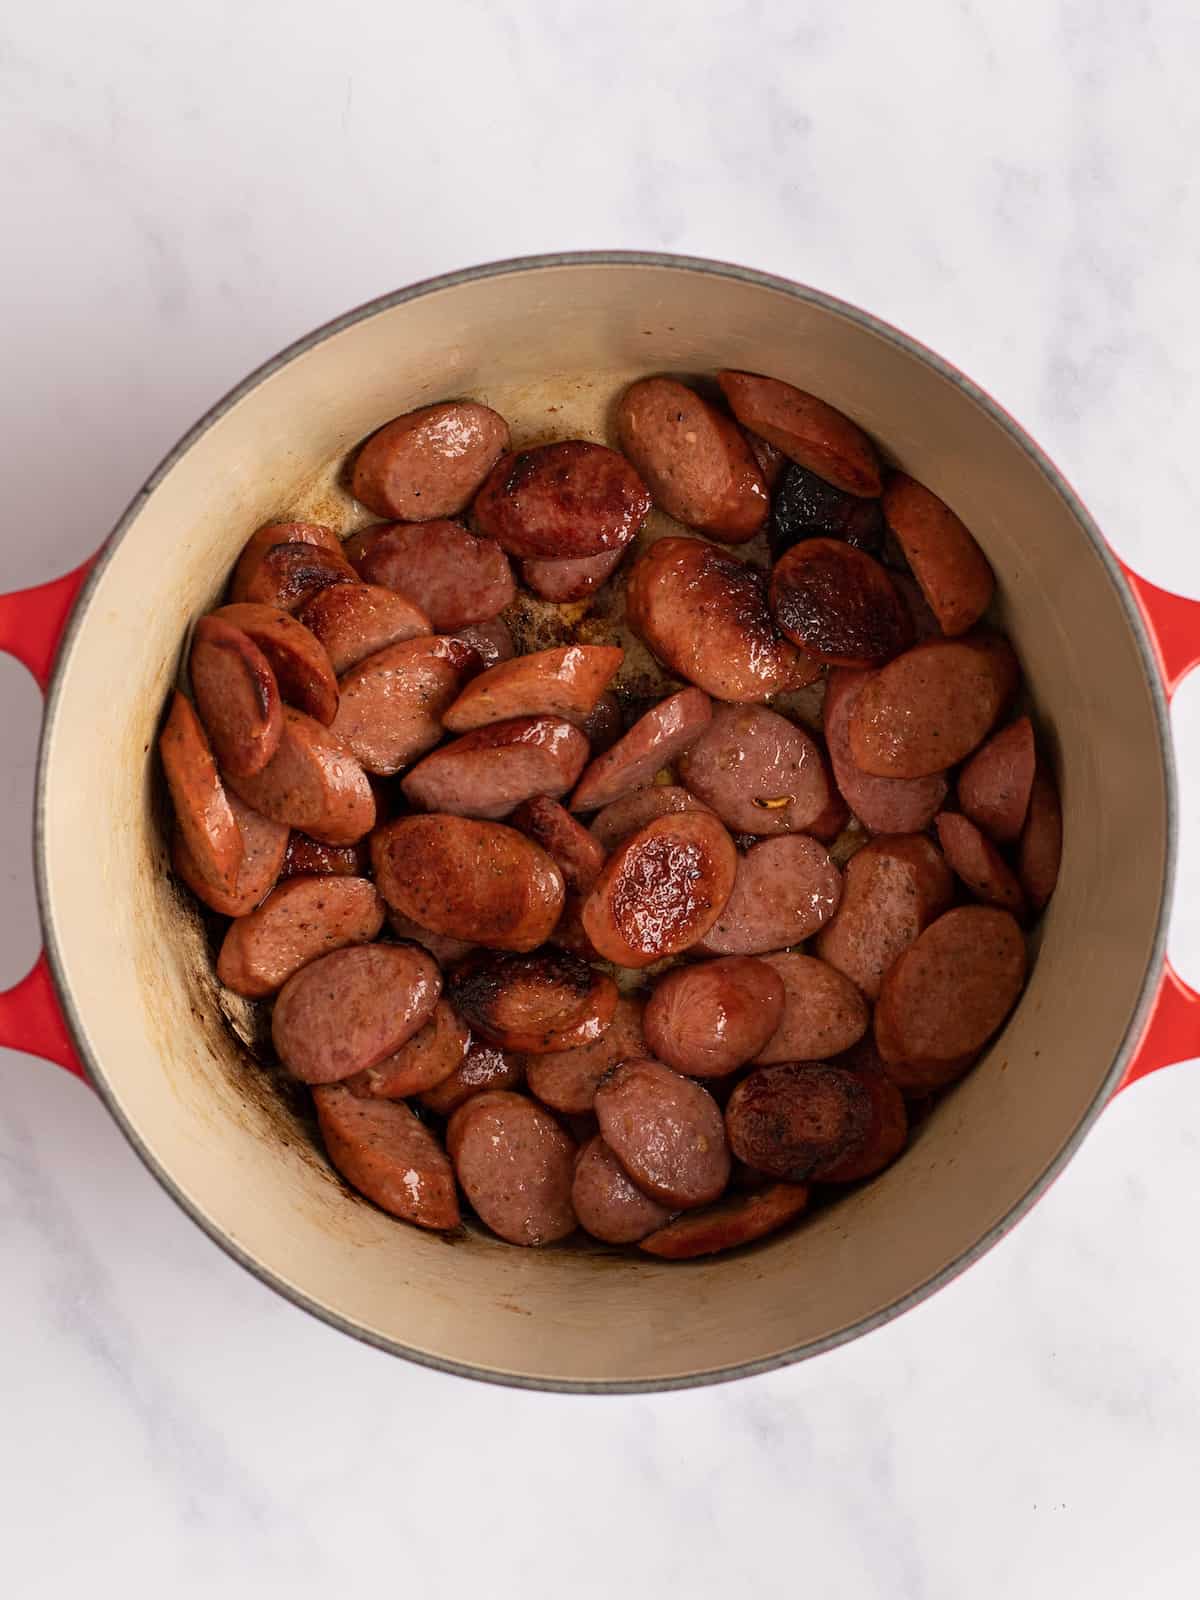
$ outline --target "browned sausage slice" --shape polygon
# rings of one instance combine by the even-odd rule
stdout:
[[[577,1218],[586,1232],[606,1243],[617,1244],[635,1243],[666,1222],[672,1213],[638,1189],[600,1136],[596,1135],[583,1146],[576,1159],[572,1191],[572,1201]]]
[[[263,771],[251,777],[232,780],[242,799],[260,813],[331,844],[351,844],[368,834],[375,822],[375,799],[362,767],[334,732],[289,706],[284,710],[284,728],[277,753]]]
[[[515,599],[516,587],[508,559],[494,540],[475,537],[457,522],[439,521],[427,523],[394,524],[377,531],[355,564],[364,581],[399,592],[423,609],[436,631],[449,632],[492,619]]]
[[[733,831],[762,836],[811,831],[829,814],[835,791],[821,751],[813,736],[775,711],[755,706],[725,706],[717,708],[708,726],[679,763],[681,776],[688,789],[706,803]]]
[[[232,776],[250,776],[262,770],[277,750],[283,727],[282,705],[276,678],[266,657],[246,633],[217,616],[202,616],[195,625],[189,657],[189,676],[198,715],[207,732],[221,770]]]
[[[919,832],[928,826],[945,801],[948,785],[944,772],[913,779],[879,778],[863,772],[855,765],[850,746],[849,723],[860,693],[872,675],[868,672],[836,668],[829,677],[824,705],[824,731],[835,782],[846,803],[867,830],[879,834],[899,834]]]
[[[389,925],[399,939],[419,944],[431,954],[442,968],[447,968],[457,963],[477,947],[474,940],[462,940],[438,933],[424,927],[415,921],[389,908],[387,915]]]
[[[821,1060],[850,1048],[865,1034],[869,1021],[868,1007],[857,987],[848,978],[822,960],[801,954],[788,952],[759,957],[776,971],[785,984],[784,1018],[771,1038],[754,1059],[764,1065],[788,1061]]]
[[[662,700],[635,723],[622,739],[588,766],[569,804],[573,811],[596,810],[652,781],[657,771],[671,764],[701,736],[713,715],[710,699],[698,689],[685,689]]]
[[[979,634],[959,639],[931,640],[906,652],[875,673],[862,688],[849,718],[849,742],[852,759],[861,770],[879,777],[917,778],[941,772],[969,755],[982,742],[1015,689],[1020,672],[1008,642],[995,635]]]
[[[782,450],[785,455],[846,491],[866,497],[878,496],[882,487],[878,455],[866,434],[849,418],[819,398],[782,381],[738,371],[725,370],[717,373],[718,383],[739,422]]]
[[[554,797],[564,794],[574,785],[588,757],[587,739],[571,723],[553,716],[533,716],[489,724],[464,735],[427,756],[405,776],[400,787],[411,805],[428,810],[495,820],[508,815],[520,803],[538,794]]]
[[[706,811],[712,809],[685,788],[674,785],[651,784],[635,790],[604,807],[592,821],[590,832],[607,853],[624,839],[658,817],[694,810]]]
[[[719,699],[736,702],[759,701],[787,689],[802,687],[819,676],[820,664],[800,652],[778,632],[767,605],[765,575],[758,568],[699,539],[668,537],[657,540],[633,565],[626,580],[626,610],[629,625],[667,669]]]
[[[338,949],[300,968],[284,985],[276,999],[272,1016],[272,1038],[281,1060],[295,1076],[310,1084],[334,1082],[367,1070],[394,1053],[429,1020],[441,992],[441,977],[430,955],[409,945],[370,944]]]
[[[180,832],[198,876],[216,891],[235,896],[245,851],[243,837],[222,784],[205,732],[190,702],[176,690],[170,711],[159,738],[160,755]]]
[[[241,629],[253,640],[271,665],[283,700],[325,725],[331,723],[337,711],[338,695],[336,675],[322,643],[301,621],[275,606],[253,603],[243,603],[224,606],[213,615]],[[347,594],[355,586],[340,585],[321,591],[322,595]]]
[[[784,985],[777,972],[768,965],[748,957],[736,956],[677,968],[662,976],[646,1006],[643,1021],[647,1045],[656,1057],[683,1074],[700,1078],[723,1077],[752,1059],[774,1034],[784,1014]]]
[[[561,603],[582,599],[595,592],[613,573],[623,557],[625,546],[592,556],[558,560],[534,559],[523,561],[520,569],[523,582],[535,594],[548,601]]]
[[[881,665],[912,645],[914,632],[911,614],[882,565],[865,552],[837,539],[811,538],[796,543],[777,561],[770,579],[769,602],[775,621],[786,637],[812,657],[834,665],[864,667]]]
[[[591,834],[554,799],[541,794],[525,802],[512,814],[511,824],[541,845],[557,863],[569,889],[585,894],[590,891],[604,864],[605,851]]]
[[[685,1260],[743,1246],[773,1233],[801,1214],[807,1206],[809,1190],[805,1185],[778,1183],[756,1191],[729,1196],[714,1206],[685,1214],[641,1240],[640,1248],[648,1254],[667,1260]]]
[[[994,579],[988,560],[965,525],[939,497],[904,473],[896,472],[890,477],[881,502],[884,515],[945,635],[958,636],[973,627],[986,611],[993,595]]]
[[[820,933],[815,946],[817,955],[852,981],[871,1001],[877,997],[884,973],[931,921],[948,909],[953,898],[953,877],[936,846],[922,834],[879,836],[856,853],[845,867],[843,896],[836,915]]]
[[[336,533],[326,525],[302,522],[271,523],[258,530],[247,542],[239,556],[231,586],[233,590],[244,590],[262,558],[269,550],[280,544],[299,543],[319,547],[336,555],[341,554],[344,549]]]
[[[758,467],[768,493],[772,495],[780,483],[789,465],[787,457],[773,444],[761,436],[743,428],[742,433]]]
[[[619,997],[611,1021],[597,1040],[577,1047],[529,1056],[524,1065],[530,1090],[548,1106],[565,1114],[583,1114],[592,1110],[597,1085],[610,1069],[624,1060],[645,1057],[646,1047],[642,1024],[643,1010],[641,1002],[627,997]]]
[[[450,516],[466,507],[509,442],[509,428],[503,417],[489,407],[473,401],[450,401],[422,407],[392,419],[367,439],[358,452],[352,474],[353,496],[377,515],[419,522]]]
[[[206,880],[192,855],[181,830],[177,827],[173,835],[172,860],[175,872],[203,902],[222,915],[239,917],[253,910],[271,890],[284,869],[285,855],[289,840],[289,828],[260,815],[247,806],[231,792],[227,798],[243,842],[242,860],[232,892]]]
[[[795,1182],[819,1179],[867,1146],[872,1131],[874,1098],[861,1075],[818,1061],[788,1061],[758,1068],[736,1085],[726,1107],[725,1122],[730,1147],[736,1157],[758,1172]]]
[[[700,947],[707,953],[734,956],[751,956],[796,945],[820,930],[835,913],[842,895],[841,875],[822,845],[804,834],[761,840],[741,856],[731,896]]]
[[[448,1117],[471,1097],[491,1089],[513,1089],[521,1084],[523,1077],[520,1059],[509,1056],[484,1040],[472,1041],[460,1063],[446,1079],[419,1096],[421,1106],[439,1116]]]
[[[769,505],[766,488],[751,451],[738,429],[701,396],[673,378],[658,377],[639,380],[626,389],[617,405],[616,424],[622,450],[635,466],[659,506],[676,520],[730,542],[743,542],[758,532],[766,521]]]
[[[533,954],[479,952],[469,957],[450,975],[448,997],[474,1033],[505,1049],[532,1055],[555,1052],[595,1042],[607,1029],[615,1015],[618,993],[614,981],[565,951],[544,951]]]
[[[463,732],[516,717],[549,715],[579,723],[594,707],[622,662],[624,651],[618,647],[574,645],[530,653],[502,663],[473,678],[442,717],[447,731]]]
[[[402,1104],[361,1099],[341,1085],[315,1086],[313,1093],[320,1129],[331,1163],[352,1186],[391,1215],[431,1230],[449,1230],[460,1226],[460,1216],[452,1167],[433,1134]]]
[[[609,858],[582,910],[583,929],[600,955],[622,967],[640,968],[668,955],[676,954],[702,939],[716,921],[731,892],[737,869],[737,851],[725,828],[711,812],[693,811],[657,818],[622,842]]]
[[[996,733],[973,755],[960,772],[957,783],[958,798],[964,813],[997,843],[1011,843],[1019,837],[1028,811],[1036,761],[1033,731],[1029,717],[1021,717]]]
[[[374,584],[361,583],[334,586],[323,590],[307,602],[300,614],[300,620],[315,636],[324,648],[334,673],[340,675],[365,658],[389,646],[411,638],[430,635],[434,630],[427,614],[405,595]]]
[[[479,656],[484,669],[489,669],[499,663],[512,658],[516,652],[511,632],[506,622],[500,616],[485,621],[451,630],[450,635],[473,648]]]
[[[862,1083],[869,1097],[868,1119],[860,1137],[838,1160],[821,1168],[818,1179],[825,1183],[855,1182],[875,1175],[895,1160],[906,1144],[908,1135],[908,1118],[904,1100],[899,1090],[884,1073],[873,1046],[865,1038],[857,1048],[835,1064],[854,1074]]]
[[[279,885],[256,910],[234,920],[226,932],[217,961],[217,974],[223,985],[247,997],[261,997],[277,991],[295,972],[314,959],[343,946],[369,942],[381,931],[384,906],[372,883],[359,877],[294,877]]]
[[[231,602],[265,604],[294,614],[319,591],[332,585],[357,582],[357,576],[340,549],[293,540],[265,547],[250,561],[245,553],[237,566],[230,592]]]
[[[1019,926],[1009,912],[985,906],[962,906],[949,911],[932,923],[890,968],[884,978],[875,1012],[875,1041],[888,1076],[904,1091],[920,1091],[938,1087],[961,1075],[1001,1025],[1022,991],[1027,969],[1026,945]]]
[[[285,879],[300,876],[327,875],[347,877],[364,877],[370,870],[369,850],[363,841],[353,845],[334,846],[292,829],[287,839],[286,849],[278,876]]]
[[[1020,884],[996,848],[983,832],[967,818],[957,813],[942,812],[935,820],[939,841],[949,866],[978,900],[1001,907],[1022,918],[1026,912],[1026,900]]]
[[[1057,788],[1051,773],[1040,763],[1034,777],[1027,816],[1022,830],[1018,852],[1018,870],[1021,882],[1034,910],[1041,911],[1048,902],[1056,886],[1061,859],[1063,829],[1061,807]]]
[[[548,1112],[520,1094],[496,1090],[472,1096],[452,1115],[447,1131],[447,1145],[461,1187],[484,1225],[511,1244],[537,1246],[553,1243],[573,1232],[577,1223],[571,1200],[576,1144]]]
[[[592,556],[624,547],[638,531],[650,508],[650,496],[632,466],[617,452],[589,441],[569,440],[503,456],[495,465],[472,508],[476,525],[511,555],[523,558],[564,559]]]
[[[650,1059],[623,1061],[603,1079],[596,1092],[594,1106],[604,1140],[637,1186],[667,1206],[683,1209],[706,1204],[721,1194],[730,1176],[730,1158],[720,1109],[710,1094],[699,1084]]]
[[[340,705],[331,728],[367,771],[385,776],[394,774],[434,747],[442,736],[441,715],[455,699],[467,677],[478,669],[478,658],[472,648],[452,638],[431,637],[406,640],[369,656],[348,671],[340,680]]]
[[[531,951],[548,939],[562,910],[565,894],[563,876],[547,852],[515,830],[498,823],[441,814],[403,817],[377,830],[370,841],[377,883],[389,907],[434,933],[519,952]]]
[[[443,1083],[461,1064],[470,1042],[470,1030],[445,999],[438,1000],[432,1016],[399,1050],[376,1065],[346,1080],[346,1086],[356,1094],[374,1098],[397,1099],[424,1093]]]

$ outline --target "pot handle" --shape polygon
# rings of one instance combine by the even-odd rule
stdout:
[[[45,693],[60,642],[81,587],[99,552],[77,568],[52,582],[0,596],[0,648],[21,661]],[[58,1064],[87,1081],[83,1065],[71,1041],[43,949],[30,972],[13,987],[0,993],[0,1045],[34,1054]]]
[[[1159,1068],[1200,1056],[1200,995],[1182,980],[1165,958],[1159,985],[1141,1038],[1117,1092]],[[1145,621],[1156,655],[1168,701],[1192,669],[1200,664],[1200,602],[1162,589],[1136,574],[1118,558],[1118,563]]]

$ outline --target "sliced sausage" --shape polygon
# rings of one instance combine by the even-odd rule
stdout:
[[[493,723],[463,735],[424,758],[402,779],[402,792],[413,807],[492,820],[507,816],[517,805],[536,795],[560,796],[574,785],[588,757],[587,741],[574,725],[556,716],[534,716]]]
[[[810,656],[833,665],[858,667],[879,666],[913,645],[914,633],[911,614],[883,566],[867,553],[835,538],[813,538],[796,543],[776,563],[769,583],[769,605],[782,634]]]
[[[576,1144],[549,1113],[522,1095],[494,1089],[471,1097],[452,1115],[447,1131],[447,1145],[460,1185],[483,1224],[509,1243],[526,1246],[548,1245],[568,1236],[577,1226],[571,1200]]]
[[[330,875],[346,877],[364,877],[370,869],[369,851],[363,841],[353,845],[330,845],[296,830],[291,830],[287,840],[283,861],[278,875],[283,878],[314,875]]]
[[[215,616],[202,616],[195,625],[189,657],[189,674],[196,710],[207,732],[220,769],[231,776],[250,776],[262,770],[277,750],[283,727],[282,705],[275,677],[265,656],[242,630]]]
[[[638,1187],[669,1207],[683,1209],[710,1203],[724,1190],[730,1176],[730,1156],[720,1109],[706,1088],[649,1058],[624,1061],[613,1069],[597,1087],[594,1106],[603,1139]]]
[[[325,725],[331,723],[337,711],[338,693],[336,674],[323,644],[304,623],[276,606],[248,602],[224,606],[212,615],[239,628],[253,640],[271,665],[283,701]],[[322,591],[321,595],[350,594],[355,585],[338,585]],[[314,602],[304,607],[306,613]]]
[[[407,640],[378,652],[352,667],[340,680],[340,705],[331,728],[367,771],[384,776],[394,774],[434,747],[442,736],[441,714],[455,699],[467,677],[478,669],[478,658],[472,648],[451,638],[429,637]]]
[[[919,832],[928,826],[945,801],[948,785],[944,772],[913,779],[883,778],[864,773],[854,762],[850,744],[849,723],[859,696],[872,674],[843,668],[830,672],[824,705],[824,731],[835,783],[854,814],[868,831],[882,834]]]
[[[583,929],[602,957],[623,967],[638,968],[685,949],[702,939],[717,919],[729,897],[736,874],[738,852],[724,827],[710,812],[692,811],[657,818],[622,842],[610,856],[582,910]]]
[[[879,836],[857,852],[845,866],[843,895],[836,915],[817,936],[816,955],[850,979],[870,1001],[877,998],[884,973],[933,920],[949,908],[954,895],[952,874],[937,847],[923,834]]]
[[[563,876],[547,852],[515,830],[498,823],[441,814],[402,817],[377,830],[370,841],[377,884],[390,908],[435,933],[520,952],[531,951],[548,938],[562,910],[565,893]]]
[[[381,521],[363,527],[348,536],[341,544],[341,549],[344,556],[357,571],[361,561],[380,538],[395,525],[390,521]]]
[[[612,747],[622,735],[623,720],[620,702],[612,691],[605,691],[599,698],[595,706],[579,723],[580,729],[588,739],[593,757]]]
[[[561,1113],[575,1115],[591,1112],[597,1086],[610,1069],[624,1060],[644,1057],[647,1052],[642,1023],[643,1009],[640,1001],[623,996],[618,998],[611,1021],[600,1037],[587,1044],[563,1050],[532,1055],[525,1060],[525,1071],[530,1089],[537,1098]]]
[[[1019,837],[1028,811],[1036,761],[1033,731],[1029,717],[1020,717],[994,735],[973,755],[960,772],[957,782],[958,799],[964,813],[996,843],[1011,843]]]
[[[299,619],[315,636],[324,648],[334,673],[340,675],[365,658],[389,646],[414,637],[430,635],[434,630],[428,615],[405,595],[374,584],[361,583],[335,586],[323,590],[305,605]]]
[[[887,1074],[902,1090],[919,1092],[942,1086],[962,1074],[1002,1024],[1024,986],[1027,967],[1026,947],[1020,928],[1009,912],[986,906],[963,906],[950,910],[931,924],[885,974],[875,1012],[875,1041]]]
[[[1062,813],[1057,787],[1051,773],[1039,763],[1034,777],[1027,816],[1021,833],[1018,851],[1018,871],[1021,883],[1035,912],[1040,912],[1048,902],[1056,886],[1061,859],[1062,841]]]
[[[173,836],[172,861],[175,872],[204,903],[222,915],[239,917],[253,910],[266,897],[283,871],[289,839],[288,826],[271,821],[249,808],[231,792],[227,798],[242,839],[243,852],[233,891],[208,881],[193,857],[181,829],[177,826]]]
[[[879,496],[881,489],[880,462],[868,435],[841,412],[815,396],[777,379],[726,369],[717,374],[718,383],[739,422],[778,447],[785,455],[847,492],[867,497]]]
[[[576,1159],[572,1190],[572,1203],[580,1225],[595,1238],[610,1244],[635,1243],[667,1222],[672,1212],[637,1188],[601,1137],[596,1134],[581,1148]]]
[[[772,496],[780,484],[790,464],[782,452],[775,446],[761,436],[743,428],[742,433],[758,467],[768,493]]]
[[[861,1135],[838,1160],[821,1168],[819,1179],[825,1183],[855,1182],[875,1175],[895,1160],[906,1144],[908,1135],[908,1116],[902,1094],[885,1074],[873,1046],[867,1038],[834,1065],[851,1072],[861,1081],[868,1094],[869,1104],[868,1116]]]
[[[931,638],[943,637],[942,631],[936,617],[930,608],[919,586],[907,572],[893,571],[889,574],[892,582],[908,609],[913,624],[914,642],[919,643]]]
[[[246,846],[220,778],[206,734],[190,702],[176,690],[159,741],[160,756],[182,839],[199,878],[217,892],[235,896]]]
[[[268,545],[250,562],[244,553],[236,569],[230,592],[231,602],[263,604],[294,613],[321,590],[332,585],[357,582],[357,575],[340,549],[298,541]]]
[[[605,851],[591,834],[555,800],[541,794],[521,804],[511,817],[511,824],[543,847],[556,862],[569,889],[584,894],[590,891],[603,866],[606,856]]]
[[[555,1052],[594,1042],[605,1032],[614,1017],[618,996],[615,981],[565,951],[544,951],[533,954],[479,952],[467,958],[450,977],[449,998],[474,1033],[504,1049],[534,1055]]]
[[[453,1169],[434,1135],[402,1104],[359,1098],[343,1085],[316,1085],[313,1093],[319,1126],[331,1163],[350,1185],[391,1215],[434,1231],[458,1228],[460,1219]]]
[[[878,552],[883,540],[884,527],[880,501],[845,492],[798,463],[786,463],[786,469],[774,497],[767,535],[772,558],[777,561],[798,542],[814,538],[838,539],[872,553]]]
[[[515,599],[516,587],[508,559],[494,540],[475,537],[457,522],[439,521],[424,523],[394,524],[378,532],[355,564],[365,582],[399,592],[425,612],[437,632],[450,632],[492,619]]]
[[[224,986],[253,999],[276,992],[300,968],[317,958],[346,945],[366,943],[375,938],[383,925],[384,905],[373,885],[363,878],[321,876],[292,878],[277,886],[257,909],[234,920],[227,930],[217,959],[217,975]]]
[[[849,741],[852,760],[863,771],[879,777],[912,779],[938,773],[968,756],[986,736],[1016,687],[1020,671],[1008,642],[995,635],[979,634],[959,639],[931,640],[904,653],[874,674],[861,689],[849,719]]]
[[[512,658],[517,653],[510,629],[500,616],[485,621],[451,630],[450,635],[475,649],[484,669],[489,669],[499,663]]]
[[[717,708],[708,726],[679,763],[681,776],[688,789],[709,805],[732,830],[763,836],[810,831],[831,817],[834,787],[822,753],[813,736],[777,712],[759,706],[724,706]]]
[[[939,841],[949,866],[976,898],[988,904],[997,905],[1020,917],[1026,914],[1026,900],[1020,884],[995,846],[973,822],[958,813],[942,812],[935,820]]]
[[[579,723],[587,716],[622,663],[624,651],[616,647],[575,645],[530,653],[502,663],[478,675],[463,690],[441,719],[447,731],[466,732],[493,723],[517,717],[549,715]]]
[[[802,954],[787,952],[759,957],[776,971],[784,983],[785,997],[784,1014],[778,1028],[754,1059],[763,1066],[780,1062],[822,1060],[850,1048],[865,1034],[869,1021],[868,1007],[860,991],[848,978],[822,960]]]
[[[756,1171],[793,1182],[817,1180],[866,1147],[872,1132],[874,1098],[861,1075],[818,1061],[791,1060],[758,1068],[736,1085],[724,1111],[727,1136],[734,1155]]]
[[[615,571],[626,551],[623,546],[595,555],[562,560],[534,559],[523,561],[520,567],[521,577],[527,588],[544,600],[561,603],[582,599],[594,593]]]
[[[773,1233],[801,1214],[807,1206],[809,1190],[804,1184],[777,1183],[751,1192],[728,1196],[716,1205],[681,1216],[641,1240],[640,1247],[646,1253],[665,1260],[684,1260],[740,1247]]]
[[[732,894],[700,946],[707,953],[734,956],[752,956],[798,944],[820,930],[836,912],[842,893],[842,877],[822,844],[803,834],[758,841],[740,858]]]
[[[656,1058],[686,1075],[702,1078],[723,1077],[752,1059],[773,1035],[782,1019],[784,1007],[784,985],[778,973],[766,964],[747,957],[735,956],[677,968],[662,976],[645,1008],[643,1023],[647,1045]]]
[[[352,493],[374,513],[418,523],[453,515],[466,507],[510,441],[508,426],[503,417],[489,407],[473,401],[449,401],[419,408],[391,420],[367,439],[358,452],[352,474]]]
[[[901,472],[892,473],[882,498],[883,514],[944,633],[949,637],[965,633],[979,621],[991,601],[994,588],[993,571],[975,539],[954,512],[926,487]]]
[[[342,554],[343,547],[335,531],[322,524],[299,522],[270,523],[254,533],[243,548],[236,565],[231,585],[237,599],[239,591],[245,590],[264,555],[275,546],[290,543],[298,543],[321,548],[335,555]]]
[[[617,452],[592,442],[573,440],[536,447],[499,459],[474,502],[473,517],[480,531],[496,540],[508,554],[525,559],[571,559],[623,548],[635,536],[650,508],[650,497],[633,467]]]
[[[510,1056],[484,1040],[473,1040],[458,1065],[447,1078],[419,1096],[421,1106],[439,1116],[448,1117],[471,1097],[491,1089],[514,1089],[523,1081],[523,1072],[519,1058]]]
[[[707,696],[697,689],[685,689],[664,699],[641,717],[615,745],[589,765],[569,803],[574,811],[594,811],[652,781],[657,771],[671,764],[701,736],[712,718],[712,706]]]
[[[627,623],[669,671],[719,699],[736,702],[759,701],[787,689],[802,687],[819,675],[820,665],[781,636],[768,610],[764,573],[758,568],[699,539],[668,537],[657,540],[633,565],[626,580]]]
[[[658,506],[674,519],[729,542],[742,542],[754,536],[766,521],[769,505],[765,483],[747,443],[736,426],[693,390],[673,378],[657,377],[636,381],[624,392],[616,408],[616,427],[622,450],[634,464]]]
[[[593,818],[590,831],[605,852],[611,851],[618,843],[656,818],[693,810],[711,810],[706,804],[681,786],[653,784],[635,790],[608,804]]]
[[[356,1094],[373,1098],[398,1099],[427,1092],[444,1082],[461,1064],[470,1042],[470,1030],[444,997],[439,999],[431,1017],[399,1050],[376,1065],[346,1080],[346,1086]]]
[[[276,999],[272,1016],[272,1039],[281,1060],[296,1077],[311,1084],[335,1082],[365,1071],[393,1054],[429,1020],[442,990],[440,973],[428,954],[409,945],[367,944],[336,950],[304,965],[287,980]]]
[[[462,940],[427,929],[408,917],[401,915],[389,908],[387,915],[388,923],[397,938],[418,944],[430,952],[441,967],[446,968],[453,966],[477,947],[474,940]]]
[[[296,828],[330,844],[352,844],[369,833],[376,819],[375,799],[362,767],[333,731],[291,707],[286,707],[280,745],[272,761],[254,777],[231,780],[244,801],[262,814]]]

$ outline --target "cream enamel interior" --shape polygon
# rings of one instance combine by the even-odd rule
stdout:
[[[198,435],[138,508],[98,579],[64,652],[46,738],[41,799],[42,891],[52,950],[80,1041],[110,1102],[139,1148],[212,1232],[280,1287],[356,1332],[408,1354],[503,1379],[561,1385],[672,1383],[805,1353],[883,1315],[975,1249],[1037,1185],[1094,1105],[1138,1007],[1158,933],[1168,861],[1168,783],[1156,704],[1137,639],[1110,571],[1038,459],[968,391],[906,345],[832,305],[772,283],[669,263],[587,261],[510,269],[435,287],[352,321],[276,367]],[[200,933],[168,877],[149,757],[188,621],[212,603],[247,535],[319,481],[322,469],[388,416],[449,394],[500,401],[525,433],[537,433],[548,404],[598,408],[631,372],[710,372],[720,364],[768,372],[815,391],[859,420],[897,462],[940,492],[976,532],[1000,578],[1003,610],[1058,760],[1067,824],[1063,870],[1028,993],[984,1063],[935,1109],[903,1159],[880,1178],[781,1238],[730,1258],[677,1266],[570,1250],[526,1252],[475,1236],[453,1244],[398,1224],[346,1193],[261,1073],[236,1047],[219,1013]]]

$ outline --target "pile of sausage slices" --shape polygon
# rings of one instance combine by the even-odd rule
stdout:
[[[197,621],[188,650],[189,697],[176,692],[159,744],[175,812],[174,871],[206,905],[225,918],[216,974],[237,995],[272,1001],[271,1035],[283,1069],[310,1087],[328,1159],[354,1188],[397,1218],[438,1231],[459,1227],[461,1194],[484,1225],[512,1245],[547,1245],[576,1231],[673,1260],[735,1247],[782,1227],[828,1187],[869,1179],[902,1152],[912,1113],[971,1066],[1016,1003],[1027,977],[1026,928],[1054,890],[1061,845],[1060,800],[1019,703],[1019,666],[1007,640],[980,623],[992,600],[993,573],[970,532],[941,499],[902,472],[885,470],[869,437],[822,400],[772,378],[725,370],[706,393],[665,376],[635,381],[617,404],[617,450],[577,438],[513,451],[505,419],[472,400],[430,405],[390,421],[357,450],[353,496],[381,521],[345,538],[317,523],[273,523],[250,538],[232,576],[229,602]],[[531,595],[584,617],[603,593],[620,595],[614,638],[517,653],[506,618]],[[648,703],[622,676],[634,648],[652,653],[666,690]]]

